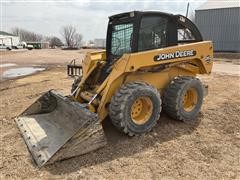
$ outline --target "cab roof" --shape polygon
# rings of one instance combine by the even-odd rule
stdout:
[[[177,16],[169,13],[168,13],[157,11],[129,11],[131,12],[126,12],[118,14],[117,14],[110,16],[109,17],[110,20],[115,19],[122,18],[126,18],[133,17],[139,15],[149,15],[147,14],[151,15],[156,14],[154,15],[159,15],[172,17]]]

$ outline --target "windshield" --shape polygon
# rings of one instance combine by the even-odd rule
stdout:
[[[133,24],[131,23],[126,23],[128,24],[123,24],[113,25],[112,30],[111,48],[111,54],[113,55],[120,56],[125,53],[131,52],[131,45],[133,30]]]

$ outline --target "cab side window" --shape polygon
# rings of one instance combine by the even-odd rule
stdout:
[[[167,26],[168,22],[167,18],[158,16],[147,16],[142,18],[139,32],[138,49],[138,51],[150,50],[153,49],[162,48],[167,46]]]
[[[178,41],[184,41],[195,40],[195,38],[192,32],[187,28],[178,28],[177,33],[178,31]]]

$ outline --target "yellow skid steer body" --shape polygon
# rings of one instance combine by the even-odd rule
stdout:
[[[153,111],[153,106],[156,101],[160,106],[155,108],[157,113],[161,110],[161,103],[166,105],[169,101],[164,102],[169,86],[181,77],[184,81],[177,82],[177,88],[182,84],[180,82],[188,83],[189,78],[196,80],[199,84],[197,91],[191,90],[189,94],[190,104],[193,106],[199,102],[199,106],[191,111],[197,112],[200,108],[202,103],[202,94],[206,92],[207,86],[202,86],[200,82],[196,79],[197,74],[211,74],[213,63],[213,45],[211,41],[204,41],[196,26],[188,19],[180,15],[175,15],[158,12],[135,12],[125,13],[109,17],[108,31],[106,45],[106,50],[95,52],[88,52],[82,63],[75,65],[75,61],[68,66],[72,76],[77,77],[72,86],[71,97],[65,97],[53,91],[49,91],[42,96],[22,113],[16,120],[17,124],[32,155],[39,167],[57,161],[84,154],[104,146],[106,141],[101,123],[109,116],[114,126],[120,131],[131,136],[136,135],[144,134],[150,131],[156,123],[152,123]],[[149,111],[152,115],[144,120],[142,124],[136,123],[131,113],[134,102],[130,95],[137,88],[142,87],[144,83],[145,90],[152,89],[151,94],[141,96],[146,96],[144,101],[140,105],[150,101],[149,98],[152,93],[156,95],[154,100],[147,107],[141,109],[148,109],[143,114]],[[183,34],[189,35],[188,39],[178,40],[178,30],[190,30]],[[168,97],[179,97],[177,102],[183,102],[185,95],[180,96],[176,90],[176,94],[171,93]],[[174,104],[170,105],[169,112],[179,112],[179,106]],[[184,112],[184,116],[190,114],[189,111]],[[149,121],[152,126],[148,130]],[[78,77],[76,72],[81,72]],[[149,28],[145,33],[145,27]],[[135,111],[141,114],[139,109]],[[144,28],[139,27],[142,23]],[[150,16],[153,20],[148,20]],[[128,102],[129,107],[125,106]],[[140,95],[138,98],[143,99]],[[172,99],[171,103],[175,103]],[[157,122],[157,118],[153,121]]]

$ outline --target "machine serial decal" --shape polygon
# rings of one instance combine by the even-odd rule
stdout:
[[[196,55],[196,51],[194,50],[187,50],[185,51],[177,51],[170,53],[165,53],[154,56],[154,61],[167,60],[178,58],[187,57],[195,56]]]

